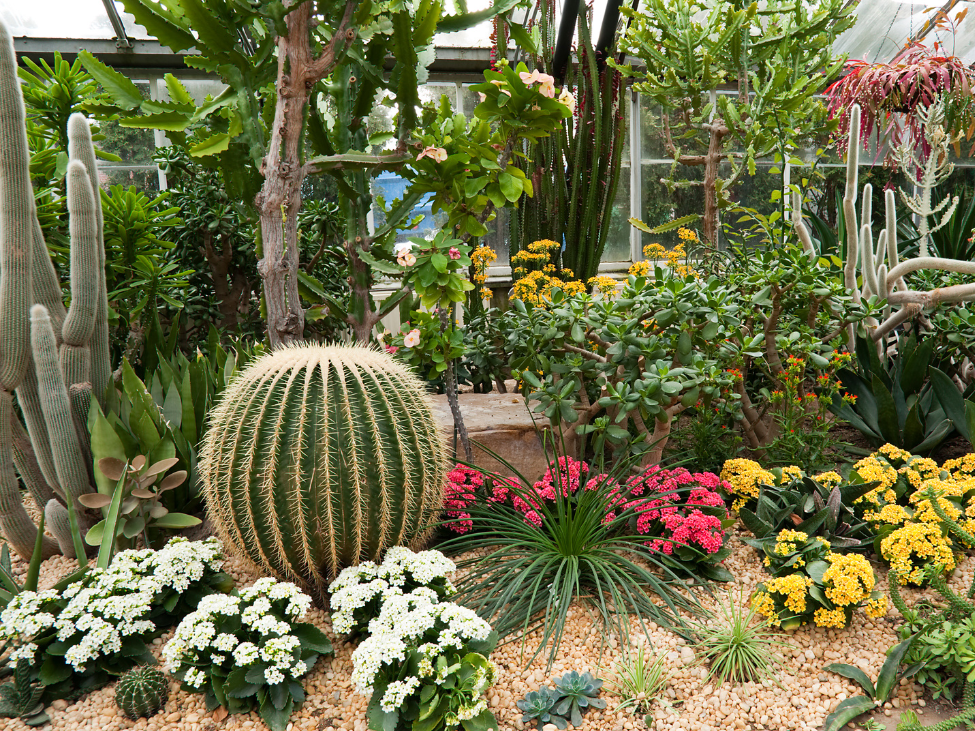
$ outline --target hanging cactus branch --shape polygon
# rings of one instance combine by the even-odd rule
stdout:
[[[855,105],[850,113],[845,194],[843,200],[847,247],[847,257],[844,267],[844,281],[855,303],[874,296],[887,301],[881,323],[871,316],[863,321],[869,335],[876,342],[898,326],[928,309],[947,302],[975,301],[975,282],[922,291],[909,290],[905,276],[923,269],[975,275],[975,263],[927,255],[927,241],[931,232],[941,227],[954,210],[957,201],[946,200],[931,208],[931,190],[951,172],[948,157],[948,138],[943,129],[943,112],[937,103],[925,111],[925,132],[932,151],[923,167],[918,185],[921,193],[909,198],[901,192],[903,199],[922,221],[921,256],[903,262],[899,259],[895,195],[892,190],[885,191],[885,226],[874,245],[871,226],[872,214],[871,206],[872,188],[869,183],[864,186],[859,223],[856,213],[860,141],[860,107]],[[793,225],[801,241],[810,234],[800,216],[793,215]],[[898,159],[902,164],[920,167],[910,150],[901,149]],[[946,209],[946,217],[932,229],[928,226],[928,217]],[[848,342],[855,342],[852,326]]]

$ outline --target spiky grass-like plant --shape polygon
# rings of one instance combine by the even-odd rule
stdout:
[[[698,622],[693,627],[697,637],[697,647],[702,661],[710,664],[708,681],[717,679],[717,685],[723,685],[726,680],[736,683],[764,680],[772,675],[776,666],[781,664],[782,660],[775,652],[776,647],[786,647],[785,643],[776,640],[765,622],[756,621],[757,612],[750,602],[745,601],[740,589],[737,602],[729,589],[727,606],[719,601],[719,611],[713,615],[708,623]]]
[[[424,541],[441,508],[446,474],[446,446],[421,382],[413,373],[377,350],[350,346],[296,345],[282,348],[251,363],[227,389],[213,413],[201,454],[200,475],[209,514],[226,546],[272,574],[301,585],[324,607],[328,583],[343,567],[379,558],[392,545],[416,546]]]
[[[627,709],[636,714],[645,714],[649,712],[651,703],[665,690],[671,676],[665,665],[665,655],[647,656],[642,644],[635,655],[631,654],[614,665],[614,676],[607,680],[608,687],[623,699],[616,710]]]
[[[534,507],[536,522],[507,504],[493,503],[480,494],[468,509],[475,530],[440,545],[442,551],[454,553],[477,551],[479,555],[458,562],[462,576],[457,599],[491,622],[500,637],[521,637],[524,642],[530,632],[541,628],[542,638],[529,663],[548,648],[547,667],[552,667],[565,631],[567,617],[571,604],[579,598],[594,606],[602,625],[603,647],[609,634],[628,640],[631,614],[645,631],[649,620],[691,639],[691,631],[678,612],[682,610],[696,616],[701,606],[692,587],[700,578],[691,574],[679,575],[663,559],[663,554],[647,546],[648,537],[635,531],[636,510],[619,505],[619,477],[628,472],[624,463],[611,474],[592,478],[574,491],[555,489],[553,501],[540,500],[526,479],[507,464],[508,474],[517,474],[520,484],[509,486],[513,494]],[[569,483],[568,474],[554,480]]]

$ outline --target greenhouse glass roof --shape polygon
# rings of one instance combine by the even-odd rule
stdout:
[[[64,40],[63,52],[71,54],[87,40],[110,42],[135,54],[151,47],[129,41],[151,41],[153,51],[158,47],[143,28],[123,10],[122,3],[109,0],[0,0],[0,17],[19,41],[18,51],[48,52],[59,47],[58,40]],[[947,53],[960,56],[970,63],[975,62],[975,13],[965,17],[955,28],[955,33],[934,28],[930,20],[937,9],[946,10],[951,17],[971,4],[972,0],[850,0],[856,3],[857,24],[838,39],[835,50],[850,57],[872,61],[888,61],[911,39],[923,39],[929,47],[936,39],[944,46]],[[437,36],[438,46],[453,49],[486,49],[490,47],[491,23],[484,23],[469,30]],[[594,27],[599,27],[606,0],[595,0]],[[487,6],[489,0],[474,0],[468,4],[472,10]]]

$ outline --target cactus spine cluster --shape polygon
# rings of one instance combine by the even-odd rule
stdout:
[[[7,28],[0,22],[0,332],[3,336],[0,342],[0,530],[13,550],[26,558],[33,552],[37,529],[24,507],[17,475],[46,515],[46,524],[57,541],[43,540],[44,557],[60,552],[73,557],[81,536],[69,524],[84,525],[88,520],[76,498],[94,490],[87,419],[91,398],[103,398],[110,373],[104,251],[95,159],[88,121],[77,113],[70,118],[67,187],[71,242],[71,308],[65,309],[57,276],[48,254],[37,217],[30,177],[25,112],[12,41]],[[17,416],[12,402],[15,392],[24,423]],[[76,514],[72,520],[68,508],[70,500]]]
[[[168,698],[169,686],[167,678],[161,671],[148,665],[144,665],[132,669],[121,676],[116,685],[115,700],[118,707],[129,718],[133,720],[154,715],[164,706]]]
[[[378,559],[392,545],[416,545],[425,540],[442,504],[446,470],[446,447],[420,380],[384,353],[356,346],[306,345],[284,347],[252,363],[227,389],[214,411],[201,453],[200,475],[208,511],[225,545],[279,578],[298,583],[323,606],[328,582],[345,566]]]

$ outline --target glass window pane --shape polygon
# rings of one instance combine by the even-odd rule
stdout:
[[[121,185],[125,187],[134,186],[141,191],[148,193],[159,191],[158,171],[156,167],[148,166],[114,166],[100,165],[99,170],[99,184],[105,190],[115,185]]]
[[[8,0],[0,0],[0,18],[9,29],[13,37],[101,39],[115,38],[115,33],[101,0]],[[121,2],[115,2],[125,31],[130,38],[146,40],[149,36],[143,27],[137,25],[133,17],[125,12]]]

